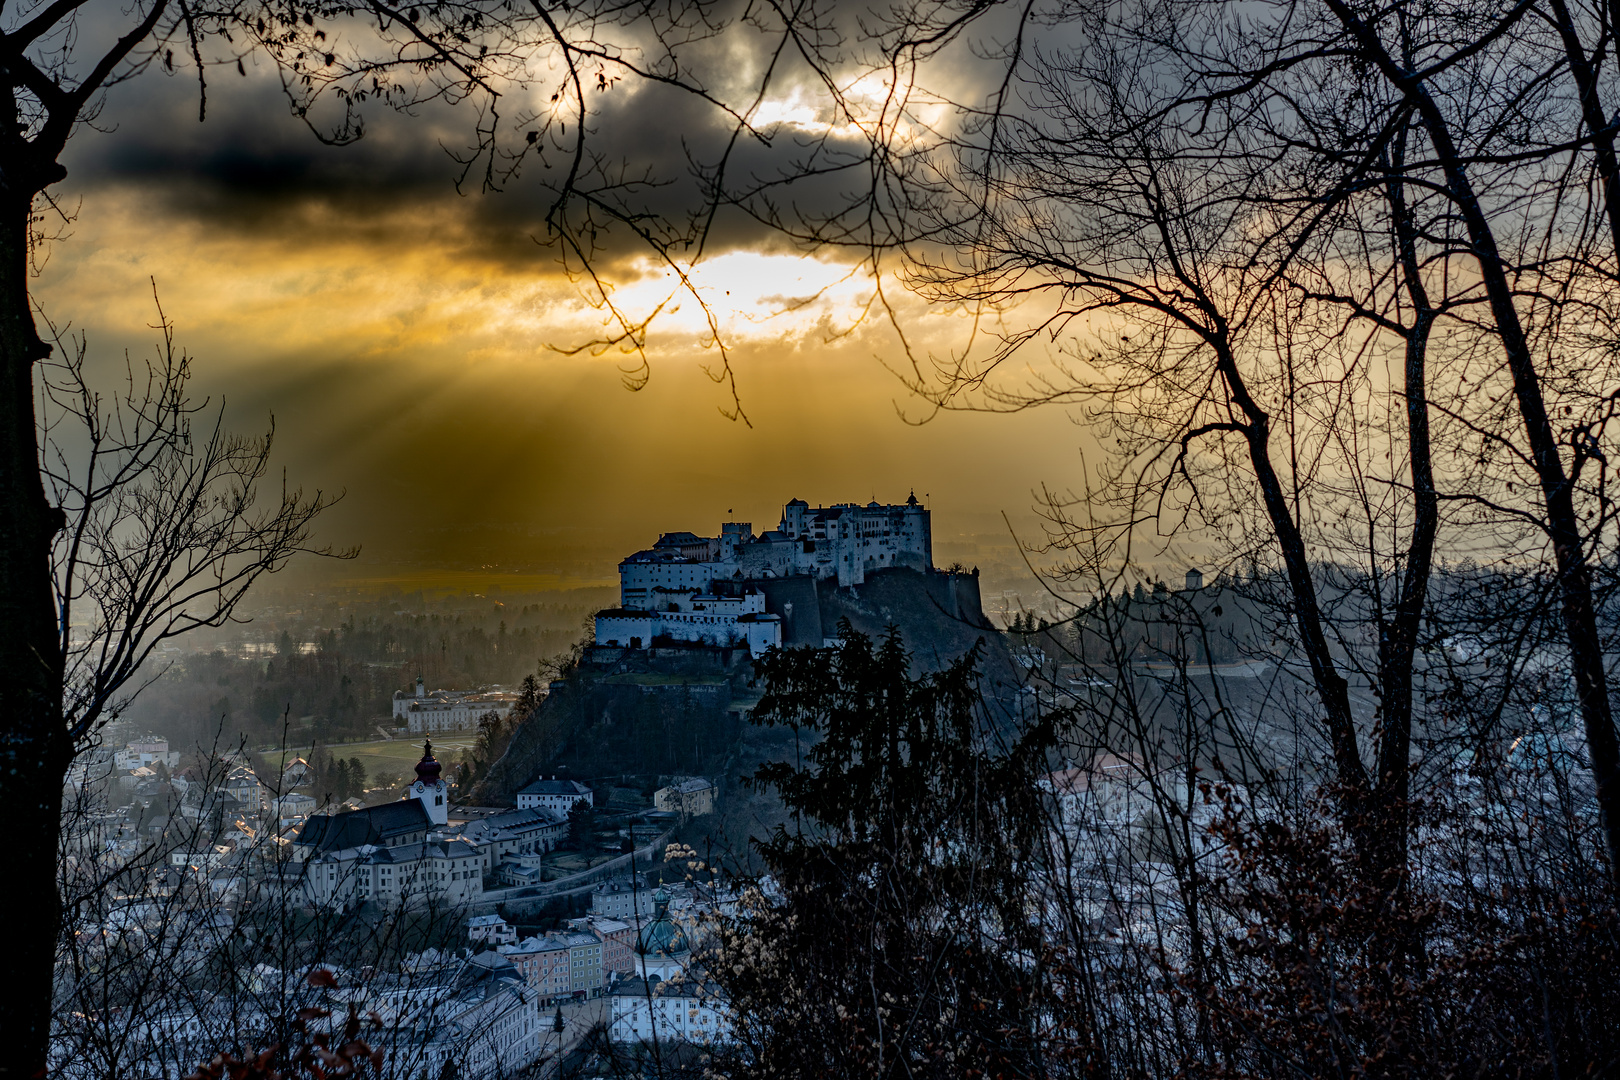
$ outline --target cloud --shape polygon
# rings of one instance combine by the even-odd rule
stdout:
[[[483,159],[470,170],[456,158],[473,154],[480,115],[471,103],[431,102],[406,114],[380,107],[369,110],[365,137],[347,146],[325,146],[293,112],[269,63],[262,59],[242,77],[229,67],[211,71],[206,122],[197,121],[197,84],[184,70],[168,76],[154,70],[115,89],[96,130],[81,130],[68,147],[66,194],[120,188],[140,190],[156,214],[252,237],[298,237],[305,243],[364,241],[384,247],[429,243],[537,270],[556,262],[544,222],[571,159],[553,144],[489,188],[482,183]],[[579,181],[603,203],[663,221],[665,232],[684,233],[707,207],[694,164],[717,162],[731,136],[731,118],[708,102],[669,87],[623,83],[593,96],[586,167]],[[781,173],[791,156],[802,152],[803,95],[783,80],[787,110],[770,110],[779,132],[774,148],[745,137],[733,152],[731,174],[744,182]],[[709,250],[784,251],[791,246],[781,235],[734,210],[715,219]],[[646,248],[628,229],[603,220],[597,233],[602,263],[619,271],[642,256]],[[803,209],[840,197],[847,184],[833,178],[795,191]],[[517,132],[502,130],[503,145],[524,145]]]
[[[705,375],[707,322],[644,249],[610,234],[602,240],[619,299],[640,313],[675,295],[652,335],[653,381],[639,394],[623,390],[624,354],[561,356],[548,346],[575,344],[601,331],[602,320],[542,246],[548,171],[531,165],[498,191],[457,193],[454,153],[468,144],[474,112],[434,103],[407,115],[373,111],[365,138],[348,147],[323,146],[290,111],[272,71],[248,62],[246,78],[225,67],[210,74],[208,121],[197,123],[195,80],[153,70],[112,93],[98,130],[82,130],[70,145],[62,204],[84,203],[69,240],[54,246],[37,294],[54,317],[86,330],[108,363],[151,338],[150,276],[198,362],[198,390],[228,401],[233,426],[253,430],[272,412],[293,482],[351,493],[323,524],[323,540],[367,545],[368,558],[478,566],[500,535],[500,563],[550,571],[579,530],[609,530],[616,543],[677,527],[707,531],[729,506],[765,523],[791,495],[826,501],[934,493],[937,535],[955,534],[966,519],[1029,506],[1033,487],[1068,473],[1074,436],[1065,417],[950,416],[916,429],[895,415],[916,405],[875,357],[897,360],[896,340],[881,318],[860,320],[871,286],[839,251],[802,261],[782,235],[736,212],[720,215],[696,279],[724,324],[753,429],[721,418],[730,393]],[[713,161],[730,133],[722,115],[688,94],[620,85],[602,96],[593,136],[604,160],[662,181],[629,193],[673,221],[703,205],[690,161]],[[800,70],[777,81],[765,116],[778,125],[772,148],[745,139],[733,162],[737,178],[772,178],[831,121]],[[834,174],[781,195],[784,211],[827,215],[858,192],[863,176]],[[758,56],[734,38],[705,46],[716,92],[736,94],[758,75]],[[947,354],[966,336],[964,319],[910,302],[912,344]],[[851,153],[858,145],[849,131],[832,131],[832,146]]]

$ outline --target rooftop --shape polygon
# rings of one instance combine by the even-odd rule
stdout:
[[[358,847],[366,844],[381,845],[392,839],[416,832],[425,832],[432,824],[425,808],[418,799],[406,799],[333,815],[310,818],[299,832],[296,843],[302,846],[312,846],[321,851]]]
[[[539,779],[520,790],[518,795],[585,795],[590,793],[590,789],[577,781],[567,780],[558,780],[554,778],[550,780]]]

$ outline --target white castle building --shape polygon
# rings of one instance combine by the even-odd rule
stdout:
[[[754,657],[781,643],[781,617],[766,611],[766,597],[750,581],[801,576],[836,580],[839,586],[863,585],[869,572],[896,567],[926,570],[932,567],[931,516],[912,494],[904,504],[843,504],[813,508],[798,498],[786,503],[779,527],[756,537],[749,522],[724,522],[717,537],[700,537],[688,532],[664,533],[653,548],[630,555],[620,563],[621,603],[596,617],[596,643],[643,649],[659,638],[716,645],[746,645]]]
[[[392,703],[394,720],[404,720],[413,734],[468,730],[476,727],[480,718],[489,713],[494,713],[504,719],[511,711],[517,699],[517,695],[498,691],[490,692],[426,691],[423,679],[419,674],[412,694],[396,690]]]

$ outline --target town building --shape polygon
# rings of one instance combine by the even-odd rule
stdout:
[[[431,904],[450,908],[476,901],[483,893],[482,855],[475,846],[461,837],[390,847],[365,846],[325,852],[300,863],[303,894],[310,903],[325,907],[346,908],[370,902],[386,907],[410,907]]]
[[[267,793],[264,786],[252,769],[246,766],[235,766],[228,773],[220,786],[250,812],[257,813],[267,806]]]
[[[114,766],[118,771],[127,772],[142,767],[151,767],[160,763],[170,770],[178,767],[181,755],[176,751],[171,751],[165,737],[148,735],[131,741],[122,749],[114,752]]]
[[[305,786],[315,781],[315,775],[313,769],[303,757],[296,757],[283,769],[281,784],[282,790],[289,790],[293,788]]]
[[[639,874],[629,879],[604,882],[597,885],[591,896],[590,913],[593,917],[628,921],[638,924],[654,915],[653,889],[649,888],[645,881]]]
[[[635,971],[634,952],[637,934],[634,926],[629,922],[618,919],[593,916],[569,921],[570,929],[589,933],[595,936],[602,946],[601,962],[604,979],[609,980],[616,974],[629,975]]]
[[[721,595],[716,586],[716,592],[655,589],[655,607],[649,610],[611,609],[599,613],[596,619],[596,642],[641,649],[660,638],[719,647],[745,647],[756,657],[781,644],[781,619],[765,610],[766,598],[759,590],[749,590],[738,595]]]
[[[670,915],[672,895],[666,888],[661,887],[653,893],[653,920],[642,926],[635,945],[633,963],[637,975],[648,978],[655,976],[666,979],[685,974],[691,963],[691,945],[687,927]]]
[[[654,809],[680,814],[684,817],[698,817],[714,811],[714,788],[711,782],[702,778],[689,778],[655,791],[653,797]]]
[[[448,820],[448,795],[429,741],[406,796],[398,801],[335,814],[310,817],[293,840],[291,865],[279,870],[285,887],[318,906],[345,908],[363,903],[410,907],[429,903],[452,906],[476,902],[489,884],[500,883],[504,866],[537,867],[543,853],[552,849],[567,831],[567,817],[538,807],[459,816],[453,825]]]
[[[603,953],[603,944],[594,934],[580,931],[570,931],[560,936],[568,944],[570,972],[570,991],[575,997],[583,994],[594,997],[599,995],[604,986]]]
[[[424,741],[424,756],[415,768],[417,778],[409,787],[407,799],[419,802],[428,816],[431,823],[436,826],[446,825],[448,820],[448,789],[442,777],[442,767],[431,754],[431,741]]]
[[[468,921],[467,926],[469,941],[475,943],[485,943],[497,946],[515,944],[517,940],[517,931],[498,914],[471,917]]]
[[[318,854],[367,846],[397,847],[423,843],[433,825],[431,818],[418,799],[403,799],[399,801],[336,814],[314,816],[307,821],[294,841],[294,859],[304,861]]]
[[[572,979],[568,944],[552,933],[529,937],[516,944],[502,949],[502,953],[524,977],[527,984],[542,1002],[553,1002],[569,996]]]
[[[430,734],[448,731],[474,730],[482,717],[492,714],[504,719],[509,715],[517,700],[517,695],[500,691],[427,691],[422,677],[418,675],[413,693],[398,691],[393,695],[392,714],[396,722],[404,722],[412,734]]]
[[[517,808],[524,809],[538,808],[566,815],[581,801],[588,807],[594,806],[594,793],[590,788],[576,781],[556,779],[555,775],[551,780],[539,778],[516,793]]]
[[[538,807],[526,807],[517,809],[504,809],[493,815],[453,824],[455,833],[477,843],[486,854],[485,873],[491,875],[499,873],[504,865],[538,869],[541,856],[555,849],[567,836],[568,824],[566,814]]]
[[[547,1031],[540,1013],[540,1002],[512,965],[496,953],[482,953],[466,959],[447,981],[429,976],[425,985],[405,986],[395,1005],[382,1013],[395,1020],[394,1076],[430,1077],[453,1075],[460,1080],[497,1080],[525,1074],[541,1055]]]
[[[274,812],[279,822],[283,825],[293,824],[306,818],[315,811],[318,805],[317,800],[311,796],[300,792],[290,792],[274,799],[272,804]]]
[[[543,1044],[544,1030],[538,1002],[519,985],[502,980],[493,980],[483,987],[461,991],[443,1011],[449,1014],[422,1055],[430,1061],[457,1061],[456,1075],[464,1080],[498,1080],[525,1073],[538,1057]],[[430,1076],[444,1076],[442,1063],[437,1072],[425,1072]]]
[[[609,1035],[611,1042],[639,1044],[686,1042],[698,1045],[713,1045],[730,1041],[733,1029],[727,1002],[721,987],[711,982],[683,979],[662,979],[656,977],[622,980],[610,990],[611,1012]]]
[[[570,997],[594,997],[599,995],[605,985],[603,963],[604,943],[596,934],[574,929],[564,932],[554,932],[529,938],[499,951],[523,974],[528,984],[541,999],[548,1002]]]

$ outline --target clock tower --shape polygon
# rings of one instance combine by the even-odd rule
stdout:
[[[433,756],[430,740],[425,740],[423,756],[415,767],[417,779],[410,785],[408,797],[420,800],[432,824],[444,826],[447,822],[448,807],[447,802],[448,790],[441,776],[441,765]]]

